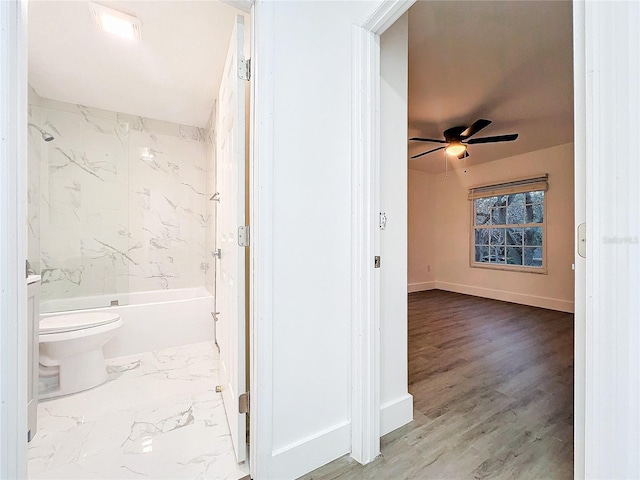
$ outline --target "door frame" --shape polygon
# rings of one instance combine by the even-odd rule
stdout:
[[[27,3],[20,0],[0,1],[0,106],[0,200],[0,433],[0,478],[27,478],[27,320],[27,308],[25,264],[27,235],[26,221],[27,209]]]
[[[27,227],[27,129],[28,85],[27,43],[28,33],[28,0],[2,0],[0,4],[0,156],[0,283],[0,430],[0,478],[27,478],[27,404],[26,400],[27,364],[26,280],[23,276],[26,257]],[[262,184],[254,171],[254,140],[255,125],[259,125],[262,133],[260,147],[263,152],[272,151],[271,122],[256,122],[255,118],[269,118],[273,111],[272,98],[261,96],[260,110],[255,109],[256,79],[264,78],[263,84],[272,85],[273,74],[267,67],[272,60],[273,41],[270,35],[263,33],[260,42],[256,42],[256,15],[262,13],[255,0],[230,0],[225,2],[251,15],[251,49],[252,73],[250,105],[250,225],[257,225],[257,218],[270,218],[272,204],[253,194],[253,187]],[[269,383],[260,386],[259,378],[271,378],[271,362],[260,365],[258,358],[270,352],[271,344],[268,340],[271,326],[269,321],[258,332],[256,310],[252,308],[249,319],[250,337],[250,384],[251,398],[249,466],[252,478],[258,478],[257,462],[268,465],[270,461],[272,421],[270,417],[271,395],[265,395],[266,409],[259,408],[257,398],[262,399],[263,387]],[[257,267],[270,263],[265,251],[270,241],[271,224],[265,220],[260,231],[268,242],[255,242],[250,258],[251,266],[250,298],[253,306],[264,304],[254,298],[270,301],[270,282],[263,282],[264,288],[257,289],[257,280],[263,278],[256,273]],[[272,156],[255,156],[273,162]],[[264,64],[257,61],[261,55],[266,57]],[[271,170],[262,166],[261,172]],[[263,343],[267,343],[266,347],[258,349]]]
[[[380,35],[385,31],[414,4],[415,0],[380,0],[363,22],[353,27],[352,124],[352,262],[351,266],[352,286],[352,420],[352,457],[364,465],[372,461],[380,454],[380,283],[373,266],[373,259],[378,249],[380,233],[376,223],[379,210],[380,188],[379,174],[380,166]],[[584,353],[585,338],[586,298],[585,263],[576,253],[575,334],[575,359],[574,472],[575,478],[585,478],[585,403],[586,361]],[[587,142],[585,123],[585,100],[586,96],[584,59],[585,45],[585,6],[578,1],[574,1],[574,90],[575,108],[574,163],[576,171],[576,181],[584,181],[587,169],[585,149]],[[584,188],[575,188],[576,222],[582,224],[586,202]]]
[[[352,110],[351,223],[351,274],[352,290],[351,305],[352,327],[352,382],[351,407],[352,457],[363,465],[373,461],[380,453],[380,280],[373,267],[374,257],[379,250],[380,234],[376,221],[380,200],[380,36],[414,4],[416,0],[381,0],[361,23],[352,27]]]

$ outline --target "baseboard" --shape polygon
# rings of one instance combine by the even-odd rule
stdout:
[[[436,281],[436,288],[441,290],[487,298],[521,304],[537,307],[565,312],[574,313],[574,302],[558,299],[517,293],[505,291],[452,283]]]
[[[406,394],[405,396],[387,403],[381,407],[380,416],[380,434],[382,436],[412,421],[413,419],[413,396],[410,394]]]
[[[412,293],[422,291],[431,290],[436,288],[436,282],[434,281],[431,281],[427,282],[411,283],[407,285],[408,293]]]
[[[350,452],[351,448],[351,424],[349,420],[328,429],[274,451],[271,465],[269,478],[281,480],[297,478]]]

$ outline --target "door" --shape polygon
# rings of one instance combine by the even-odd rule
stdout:
[[[245,221],[245,87],[239,73],[239,66],[244,63],[244,17],[237,16],[228,52],[218,98],[216,182],[219,195],[216,219],[216,246],[220,251],[216,273],[216,307],[217,311],[216,336],[220,350],[220,371],[223,399],[237,460],[242,463],[246,458],[246,414],[239,412],[239,398],[246,390],[245,325],[245,254],[240,233]]]

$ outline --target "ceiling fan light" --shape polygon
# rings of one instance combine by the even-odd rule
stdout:
[[[454,156],[458,156],[462,154],[466,151],[466,146],[459,141],[452,141],[446,148],[445,150],[448,155]]]

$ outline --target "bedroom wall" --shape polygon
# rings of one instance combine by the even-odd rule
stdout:
[[[409,170],[408,176],[408,293],[435,288],[436,272],[436,237],[433,232],[436,227],[436,202],[435,186],[437,179],[437,175],[417,170]]]
[[[573,312],[574,285],[573,256],[573,143],[558,146],[467,168],[466,174],[461,170],[450,171],[448,176],[411,171],[409,185],[410,212],[409,217],[410,245],[409,254],[409,292],[433,288],[564,311]],[[484,269],[469,267],[470,204],[466,197],[469,186],[503,181],[542,173],[549,173],[549,190],[546,195],[547,209],[547,274]],[[425,267],[432,258],[432,272],[425,272]],[[431,206],[420,211],[419,203]],[[412,239],[411,232],[417,234]]]

